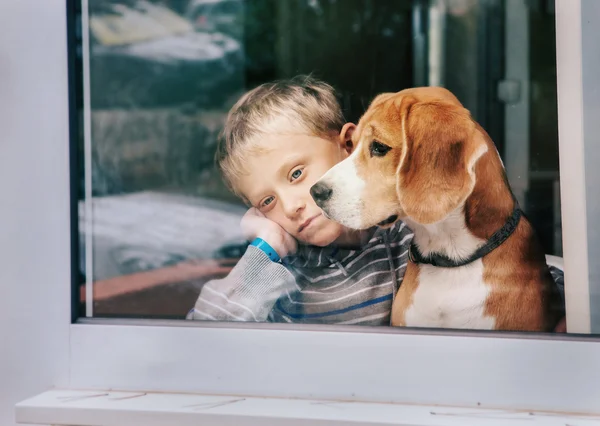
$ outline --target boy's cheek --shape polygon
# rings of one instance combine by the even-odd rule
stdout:
[[[280,227],[287,233],[297,239],[297,231],[296,227],[292,224],[290,222],[283,214],[275,209],[271,211],[266,213],[265,217],[276,224]]]

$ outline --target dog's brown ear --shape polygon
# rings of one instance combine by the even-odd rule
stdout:
[[[397,187],[399,201],[404,212],[415,221],[422,224],[434,223],[443,219],[462,204],[472,191],[475,183],[474,167],[477,160],[486,150],[485,142],[478,135],[475,124],[467,110],[461,106],[445,102],[419,102],[409,97],[402,100],[399,106],[399,111],[402,121],[405,151],[397,175],[398,182]]]

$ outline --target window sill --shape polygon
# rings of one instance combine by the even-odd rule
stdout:
[[[573,425],[583,426],[600,425],[600,416],[584,416],[563,414],[491,409],[348,402],[206,395],[161,393],[65,390],[52,390],[17,404],[15,417],[19,423],[83,426],[124,426],[133,425],[156,426],[196,426],[200,424],[245,426],[354,425],[459,426],[500,426],[509,421],[512,426],[555,425]]]

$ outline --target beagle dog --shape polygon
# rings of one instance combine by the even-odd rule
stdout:
[[[352,141],[355,148],[351,155],[328,172],[311,189],[311,194],[326,216],[352,229],[366,229],[376,225],[386,227],[401,219],[414,231],[405,277],[393,301],[391,324],[395,326],[500,330],[551,331],[564,314],[564,306],[546,263],[545,256],[529,221],[523,216],[509,186],[502,161],[492,140],[452,93],[442,88],[424,87],[383,94],[375,98],[353,132]]]

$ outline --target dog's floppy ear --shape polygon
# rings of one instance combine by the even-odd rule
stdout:
[[[403,128],[404,145],[405,149],[397,173],[397,193],[402,208],[406,214],[418,223],[427,224],[438,222],[461,205],[472,192],[475,182],[474,167],[477,160],[486,150],[487,146],[476,130],[475,124],[467,110],[461,106],[443,101],[418,102],[412,97],[403,98],[398,107]]]

